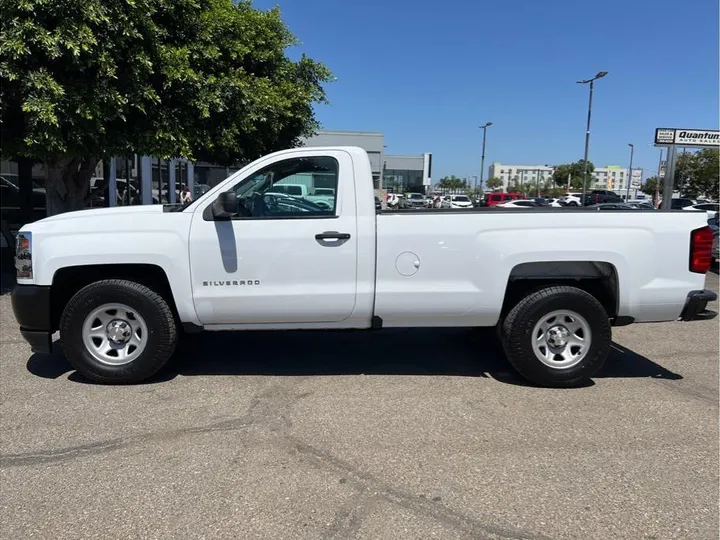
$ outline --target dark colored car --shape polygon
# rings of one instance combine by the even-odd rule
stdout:
[[[375,207],[376,211],[378,211],[382,209],[382,205],[381,201],[379,197],[375,196]]]
[[[584,206],[587,206],[595,204],[612,203],[620,203],[624,202],[622,198],[614,192],[609,190],[594,190],[586,194],[584,202]]]
[[[672,209],[681,209],[688,206],[691,206],[695,203],[691,199],[683,198],[672,198],[670,204]]]
[[[589,205],[588,204],[587,209],[592,210],[636,210],[632,206],[627,204],[623,202],[611,203],[600,203]]]

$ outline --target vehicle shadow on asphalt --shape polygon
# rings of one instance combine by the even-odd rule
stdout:
[[[179,376],[243,375],[248,376],[300,376],[387,375],[446,376],[490,378],[509,384],[532,386],[515,372],[505,358],[494,330],[484,329],[393,329],[378,331],[304,331],[221,332],[184,336],[174,356],[165,368],[145,384],[166,382]],[[672,380],[682,379],[681,375],[671,372],[649,359],[614,343],[607,362],[596,378],[656,378]],[[75,372],[60,352],[51,355],[35,354],[28,360],[27,369],[38,377],[56,379],[73,370],[68,380],[89,383],[85,378]]]

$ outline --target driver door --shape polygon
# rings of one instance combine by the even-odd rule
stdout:
[[[196,210],[192,221],[189,245],[194,302],[198,317],[204,325],[220,324],[285,323],[293,324],[341,321],[350,317],[355,307],[357,270],[357,230],[353,168],[350,155],[342,151],[308,151],[295,152],[289,157],[261,161],[255,169],[228,189],[237,195],[239,210],[231,219],[220,221],[213,218],[210,200]],[[315,188],[333,188],[336,197],[318,202],[311,200]],[[296,190],[283,190],[279,185],[304,185],[300,195],[288,195]]]

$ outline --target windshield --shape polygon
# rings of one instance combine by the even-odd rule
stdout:
[[[410,199],[422,199],[425,197],[421,194],[417,193],[413,193],[409,194],[409,196]]]
[[[457,196],[454,196],[453,199],[454,201],[465,202],[469,202],[469,198],[466,196],[461,195]]]

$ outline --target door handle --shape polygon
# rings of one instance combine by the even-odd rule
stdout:
[[[349,233],[342,233],[335,231],[324,231],[326,232],[319,233],[315,235],[315,239],[320,245],[329,247],[334,246],[338,246],[343,244],[352,237]]]
[[[336,231],[324,231],[326,232],[316,234],[315,237],[316,240],[325,240],[330,239],[347,240],[351,238],[351,235],[348,233],[340,233]]]

